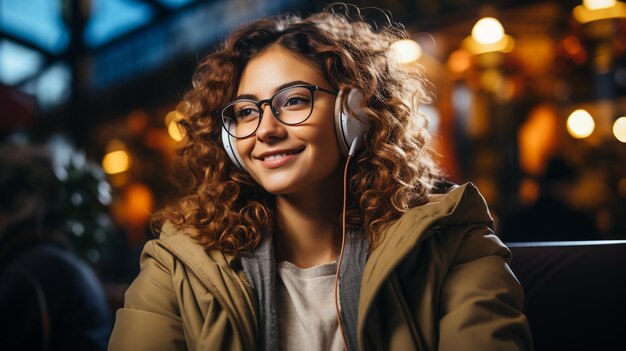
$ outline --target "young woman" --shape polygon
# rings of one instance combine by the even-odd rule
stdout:
[[[426,82],[419,70],[396,65],[388,46],[407,35],[400,27],[389,25],[374,29],[361,18],[338,13],[336,7],[303,19],[295,16],[261,19],[234,31],[219,50],[208,55],[198,66],[191,91],[185,96],[185,118],[181,123],[187,138],[178,152],[187,192],[176,205],[159,213],[160,237],[147,243],[141,259],[141,272],[126,293],[125,307],[119,311],[109,348],[113,350],[343,350],[516,350],[532,348],[529,328],[522,310],[523,291],[507,265],[510,253],[493,233],[493,223],[484,201],[473,185],[437,186],[439,175],[427,149],[426,119],[418,112],[418,104],[427,100]]]

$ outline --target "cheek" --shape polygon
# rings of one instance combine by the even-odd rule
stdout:
[[[254,147],[254,141],[252,137],[247,139],[236,139],[235,146],[239,155],[243,162],[246,166],[246,168],[250,169],[252,159],[250,159],[252,151]]]
[[[337,140],[335,128],[334,105],[324,106],[323,112],[320,119],[322,121],[319,125],[319,127],[316,138],[317,138],[318,142],[323,143],[325,150],[332,153],[333,155],[336,153],[340,153],[339,146]]]
[[[325,149],[330,152],[335,153],[340,153],[339,147],[335,130],[334,117],[332,117],[325,120],[327,121],[320,129],[317,137],[321,143],[323,143]]]
[[[260,185],[260,180],[255,171],[256,170],[252,166],[251,154],[255,144],[254,142],[254,138],[249,138],[247,139],[238,139],[235,145],[240,156],[243,162],[247,169],[247,173]]]
[[[247,155],[248,154],[249,154],[253,146],[253,142],[248,138],[246,139],[238,139],[235,141],[235,145],[240,156],[245,160]]]
[[[309,136],[309,138],[316,147],[317,157],[323,159],[317,161],[324,161],[324,163],[334,164],[341,159],[342,155],[338,145],[334,127],[334,121],[330,121],[332,122],[321,127],[314,134]]]

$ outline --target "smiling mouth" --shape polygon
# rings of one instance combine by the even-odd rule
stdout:
[[[299,150],[295,150],[282,153],[278,154],[274,154],[266,156],[263,159],[263,161],[270,161],[275,160],[292,155],[300,153],[305,149],[297,149]]]
[[[265,161],[269,161],[278,159],[291,155],[298,153],[298,151],[293,151],[295,152],[289,152],[280,154],[276,154],[268,156],[263,159]]]

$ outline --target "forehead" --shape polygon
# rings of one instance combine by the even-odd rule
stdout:
[[[279,46],[272,46],[252,58],[245,67],[242,73],[237,94],[251,94],[261,98],[267,97],[272,94],[275,88],[288,82],[295,81],[304,81],[311,84],[329,87],[329,84],[314,63],[307,59]]]

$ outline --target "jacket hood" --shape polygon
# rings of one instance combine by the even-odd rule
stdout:
[[[476,223],[486,224],[493,229],[493,219],[490,214],[486,201],[473,183],[465,183],[465,184],[452,186],[448,192],[441,194],[432,194],[429,198],[429,202],[425,205],[416,207],[407,212],[400,220],[406,217],[419,217],[423,219],[430,218],[434,219],[438,224],[453,225]]]
[[[418,242],[427,238],[436,233],[438,228],[442,226],[477,224],[486,225],[493,230],[493,220],[489,212],[486,202],[475,186],[471,182],[460,186],[453,186],[446,194],[434,194],[429,197],[429,202],[421,206],[416,207],[408,211],[386,229],[377,247],[372,251],[371,258],[376,258],[377,266],[395,266]],[[370,267],[369,272],[375,269]]]
[[[493,220],[483,197],[472,183],[467,183],[463,185],[451,187],[447,193],[430,195],[428,203],[409,210],[387,228],[379,244],[372,252],[365,267],[362,280],[359,302],[359,311],[367,311],[387,278],[409,253],[422,241],[437,233],[440,227],[460,225],[464,226],[473,225],[485,225],[493,230]],[[363,325],[365,315],[359,315],[359,326]]]

